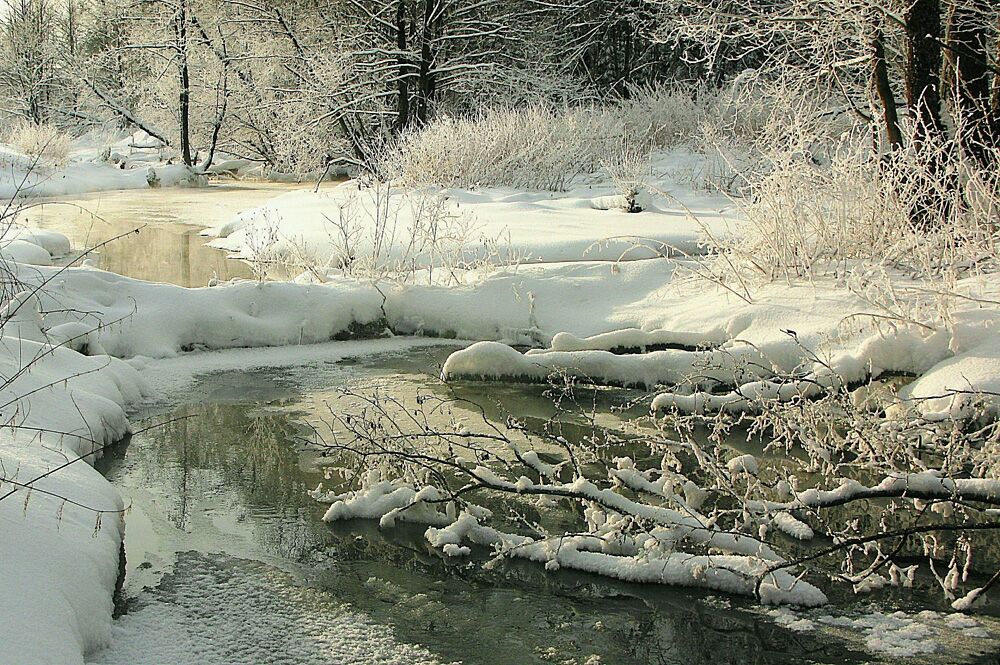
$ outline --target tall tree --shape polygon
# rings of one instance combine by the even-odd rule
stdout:
[[[13,112],[38,124],[48,120],[51,110],[50,106],[62,82],[62,72],[59,66],[59,47],[52,26],[58,22],[56,8],[46,0],[17,0],[8,3],[5,14],[0,18],[3,52],[0,62],[0,87],[11,105]]]

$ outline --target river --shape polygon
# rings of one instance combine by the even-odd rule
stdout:
[[[566,571],[548,572],[534,565],[508,562],[488,570],[462,560],[446,560],[426,545],[420,528],[403,526],[383,531],[370,521],[328,525],[320,520],[324,509],[305,493],[323,480],[315,451],[303,443],[331,408],[351,408],[337,400],[341,390],[382,390],[408,404],[421,394],[450,395],[452,390],[500,421],[505,411],[523,418],[544,418],[553,409],[539,387],[469,383],[448,387],[438,380],[439,367],[455,345],[397,341],[352,342],[356,352],[345,358],[335,342],[316,350],[299,366],[269,367],[266,358],[203,373],[131,415],[138,430],[160,422],[123,443],[97,463],[132,506],[126,517],[126,574],[111,648],[89,656],[92,664],[365,663],[578,664],[862,663],[879,659],[864,651],[864,637],[833,628],[803,632],[789,629],[748,600],[681,588],[633,585]],[[91,246],[143,226],[90,257],[101,267],[128,276],[189,286],[251,276],[247,267],[204,245],[197,232],[291,188],[285,185],[235,184],[188,190],[152,190],[89,194],[27,211],[28,224],[66,233],[77,247]],[[611,391],[600,398],[623,405],[633,394]],[[945,653],[921,662],[952,662]]]

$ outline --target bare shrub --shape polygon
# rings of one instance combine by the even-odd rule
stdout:
[[[638,88],[629,100],[606,106],[582,106],[558,108],[540,102],[519,108],[496,107],[469,117],[441,117],[423,128],[406,133],[389,149],[382,151],[373,158],[372,170],[410,185],[433,184],[442,186],[475,188],[491,186],[558,191],[569,189],[579,175],[592,173],[625,151],[648,154],[650,150],[693,142],[705,117],[717,101],[717,95],[705,90],[687,87]]]
[[[338,203],[336,217],[327,217],[328,233],[333,249],[328,268],[337,269],[350,276],[378,281],[448,285],[465,284],[485,270],[516,266],[520,259],[505,237],[487,238],[471,217],[458,209],[443,192],[437,189],[404,190],[382,181],[371,181],[365,187]]]
[[[37,124],[28,120],[20,120],[12,125],[4,137],[4,141],[14,146],[28,156],[34,159],[43,158],[49,160],[57,166],[65,164],[68,158],[71,145],[71,136],[50,124]]]

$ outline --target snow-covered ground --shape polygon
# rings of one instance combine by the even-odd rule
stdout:
[[[613,187],[595,182],[558,194],[490,190],[393,193],[387,201],[353,183],[284,195],[216,230],[216,244],[250,258],[264,250],[305,251],[324,268],[305,283],[243,282],[199,289],[147,283],[87,268],[58,269],[45,265],[67,248],[58,236],[24,232],[3,251],[25,290],[10,306],[0,339],[0,358],[6,377],[1,414],[20,428],[2,430],[0,456],[5,476],[34,490],[5,482],[0,488],[0,561],[0,643],[10,663],[73,663],[111,638],[111,599],[121,538],[121,498],[88,463],[53,469],[118,438],[128,430],[126,408],[147,396],[163,358],[214,349],[308,344],[371,335],[434,334],[480,342],[453,355],[444,368],[445,377],[471,376],[541,378],[562,367],[611,384],[657,386],[696,373],[739,393],[664,394],[656,404],[684,409],[739,408],[746,394],[784,396],[772,375],[805,368],[809,386],[832,380],[858,381],[890,371],[911,373],[918,377],[902,390],[900,405],[919,397],[922,411],[940,417],[962,415],[977,391],[1000,392],[1000,286],[971,278],[955,285],[960,298],[945,328],[882,324],[865,299],[833,282],[762,285],[748,298],[697,275],[701,240],[739,232],[739,218],[726,198],[697,191],[664,168],[642,213],[616,211]],[[413,227],[430,234],[423,215],[430,205],[440,205],[432,219],[452,224],[451,248],[465,261],[504,254],[495,270],[479,264],[453,283],[419,279],[376,282],[343,275],[344,249],[411,261],[415,269],[457,266],[438,252],[441,245],[412,247]],[[38,194],[145,183],[145,172],[80,161],[49,181],[34,181]],[[612,348],[675,346],[643,355],[615,355]],[[638,252],[626,252],[639,237],[654,242]],[[184,357],[197,372],[197,354]],[[526,355],[512,345],[536,347]]]
[[[9,199],[15,195],[25,197],[60,196],[84,192],[147,188],[153,186],[200,186],[206,180],[178,162],[170,148],[161,148],[159,142],[142,132],[129,135],[96,133],[73,140],[67,154],[55,160],[44,154],[40,157],[30,156],[9,145],[0,145],[0,198]]]
[[[631,214],[623,209],[623,198],[608,180],[599,176],[580,180],[566,192],[529,192],[498,188],[463,189],[423,188],[360,188],[357,181],[287,193],[263,206],[246,211],[228,223],[205,232],[218,238],[211,243],[248,259],[260,255],[266,245],[271,254],[314,258],[322,264],[350,255],[358,259],[376,251],[385,262],[402,261],[424,267],[447,260],[449,252],[466,262],[497,257],[503,260],[546,263],[647,258],[662,255],[701,254],[708,235],[722,240],[737,231],[741,222],[730,199],[692,186],[692,174],[697,157],[683,149],[659,156],[638,198],[645,211]]]

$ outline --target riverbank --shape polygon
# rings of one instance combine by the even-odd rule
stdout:
[[[396,225],[390,243],[380,244],[377,225],[387,222],[361,199],[344,199],[360,185],[353,181],[330,190],[285,194],[216,228],[228,247],[253,263],[275,255],[296,266],[292,248],[308,248],[309,257],[295,282],[238,281],[194,289],[142,281],[86,267],[63,269],[47,265],[67,242],[50,236],[30,243],[49,259],[9,264],[21,295],[8,307],[0,351],[8,368],[4,437],[0,442],[8,495],[0,504],[5,533],[0,552],[6,568],[0,612],[0,643],[11,646],[12,662],[75,663],[110,639],[111,607],[122,529],[120,497],[86,461],[54,470],[128,434],[126,413],[168,383],[162,358],[176,358],[178,376],[256,362],[257,352],[235,351],[225,361],[204,351],[274,347],[272,353],[293,365],[327,342],[345,357],[412,343],[396,336],[436,336],[480,342],[448,358],[445,378],[475,377],[544,380],[553,372],[574,373],[605,384],[662,388],[701,373],[732,391],[674,392],[665,388],[657,403],[665,409],[701,412],[737,407],[750,393],[779,401],[831,376],[853,384],[894,372],[915,376],[893,399],[896,410],[934,421],[964,418],[1000,393],[1000,372],[996,358],[1000,294],[987,277],[967,277],[952,285],[946,319],[890,317],[839,276],[800,282],[740,283],[711,271],[708,257],[696,256],[704,229],[690,210],[698,196],[702,212],[721,209],[690,188],[671,209],[665,196],[644,212],[630,213],[593,204],[611,195],[612,185],[597,183],[562,196],[470,191],[432,191],[428,200],[397,192]],[[427,243],[407,243],[427,231],[414,232],[416,201],[435,201],[442,220],[469,213],[485,223],[455,226],[470,233],[436,235]],[[356,253],[340,254],[329,224],[348,203],[357,207]],[[891,284],[898,290],[922,288],[920,283],[895,275]],[[770,381],[782,373],[803,379],[786,389]],[[376,260],[364,265],[343,262],[367,255]],[[502,244],[488,239],[510,230]],[[351,340],[386,337],[366,345]],[[732,230],[722,213],[714,219]]]

